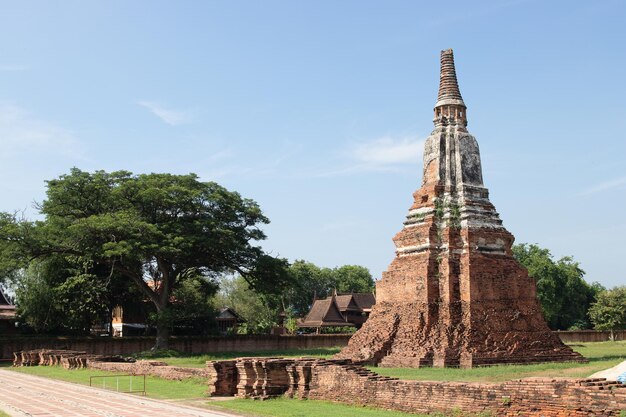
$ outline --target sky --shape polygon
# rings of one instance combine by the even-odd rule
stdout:
[[[71,169],[146,172],[197,173],[203,181],[214,181],[257,201],[270,220],[262,246],[273,255],[310,261],[322,266],[365,265],[377,279],[394,257],[393,236],[400,230],[415,190],[421,186],[423,142],[433,129],[432,112],[438,89],[440,50],[453,47],[461,92],[468,109],[469,130],[480,144],[485,185],[504,223],[519,243],[536,243],[550,250],[555,257],[572,256],[586,272],[585,280],[609,287],[626,284],[626,101],[626,2],[619,0],[575,1],[315,1],[121,1],[0,1],[0,211],[24,211],[29,218],[38,216],[32,204],[45,199],[45,181],[66,173]]]

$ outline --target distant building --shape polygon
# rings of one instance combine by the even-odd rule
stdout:
[[[15,324],[16,322],[16,308],[15,306],[4,293],[0,288],[0,334],[4,334],[3,335],[15,333],[17,332]]]
[[[360,328],[367,319],[375,302],[375,296],[371,293],[358,293],[340,294],[334,293],[332,296],[325,299],[316,299],[306,317],[298,322],[298,327],[307,328],[315,328],[318,330],[323,327],[336,327],[351,326]]]
[[[145,335],[149,328],[147,321],[149,312],[154,309],[146,302],[128,302],[123,305],[119,305],[113,308],[112,313],[112,336],[116,337]]]
[[[230,332],[235,332],[239,324],[246,322],[232,309],[228,307],[225,307],[221,309],[216,317],[217,326],[220,334],[226,334]]]

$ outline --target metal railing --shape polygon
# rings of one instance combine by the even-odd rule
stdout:
[[[101,388],[111,390],[115,389],[116,392],[125,393],[141,394],[142,396],[146,396],[146,374],[138,375],[122,374],[120,375],[111,375],[89,376],[89,386],[96,386],[100,387],[101,384],[95,385],[93,381],[102,378],[102,384]],[[107,380],[115,378],[115,384],[107,384]],[[134,379],[136,388],[141,387],[141,389],[133,389],[133,380]],[[120,385],[120,378],[128,378],[128,380],[122,379]]]

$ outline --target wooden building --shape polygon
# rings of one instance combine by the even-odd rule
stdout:
[[[216,317],[217,327],[220,334],[226,334],[230,332],[235,332],[238,325],[245,322],[234,310],[228,307],[225,307],[221,309]]]
[[[332,296],[324,299],[316,299],[306,317],[298,322],[298,327],[319,329],[323,327],[341,327],[348,326],[360,328],[367,319],[375,302],[375,296],[371,293],[358,293],[340,294],[334,293]]]
[[[15,306],[4,293],[0,288],[0,334],[3,335],[14,334],[17,332],[16,323],[16,308]]]

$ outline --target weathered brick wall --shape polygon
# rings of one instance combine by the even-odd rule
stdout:
[[[209,386],[211,395],[234,395],[246,398],[264,398],[283,395],[288,397],[318,399],[417,413],[461,411],[465,413],[475,413],[488,412],[498,416],[543,416],[547,417],[574,416],[621,416],[621,411],[626,409],[626,386],[598,379],[565,379],[531,378],[495,384],[456,382],[403,381],[378,375],[347,360],[240,358],[220,369],[217,362],[208,362],[209,368],[215,371],[210,374]],[[217,387],[227,385],[231,388],[218,392]],[[235,380],[236,388],[231,389]]]
[[[309,335],[289,336],[256,335],[252,336],[214,337],[175,337],[170,340],[170,348],[179,351],[187,353],[247,352],[253,351],[299,349],[309,349],[326,347],[345,346],[351,335]],[[86,352],[90,354],[109,355],[127,355],[148,350],[154,345],[154,338],[146,337],[111,338],[81,337],[15,337],[11,338],[0,338],[0,360],[8,360],[13,359],[13,352],[37,349],[62,349]]]
[[[149,375],[171,380],[181,380],[196,377],[207,379],[209,378],[209,370],[204,368],[192,368],[169,366],[164,363],[155,361],[139,361],[132,363],[104,362],[98,362],[90,361],[87,366],[92,369],[96,369],[106,371],[126,374],[139,375]]]
[[[378,380],[366,377],[340,366],[327,366],[315,368],[308,398],[328,400],[351,404],[365,405],[408,412],[449,412],[455,410],[471,413],[490,412],[498,416],[619,416],[621,410],[626,409],[626,387],[596,380],[548,379],[536,378],[511,381],[500,384],[488,384],[453,382]]]
[[[233,351],[238,352],[270,350],[317,348],[326,347],[341,347],[346,345],[351,335],[309,335],[305,336],[248,336],[201,338],[197,337],[181,338],[173,338],[171,342],[171,348],[188,353],[208,353]],[[148,350],[154,345],[154,339],[146,337],[111,338],[63,337],[16,337],[4,339],[0,337],[0,360],[12,360],[13,352],[45,348],[50,349],[64,349],[82,351],[92,354],[113,355],[127,355]],[[581,331],[563,331],[555,332],[563,342],[569,343],[582,342],[597,342],[609,340],[609,332],[590,330]],[[626,330],[614,332],[617,340],[626,340]],[[385,342],[385,338],[381,336],[381,343]],[[393,325],[385,328],[392,329]]]
[[[60,366],[66,369],[73,369],[88,368],[118,373],[137,375],[149,375],[171,380],[181,380],[196,377],[208,379],[212,376],[209,368],[193,368],[169,366],[165,362],[145,360],[135,361],[134,359],[117,356],[92,355],[77,351],[37,349],[26,351],[14,352],[13,366]]]
[[[610,338],[610,332],[606,331],[590,330],[582,330],[578,331],[561,331],[555,332],[561,339],[564,343],[587,342],[597,342],[608,341]],[[614,331],[615,339],[621,341],[626,340],[626,330]]]

